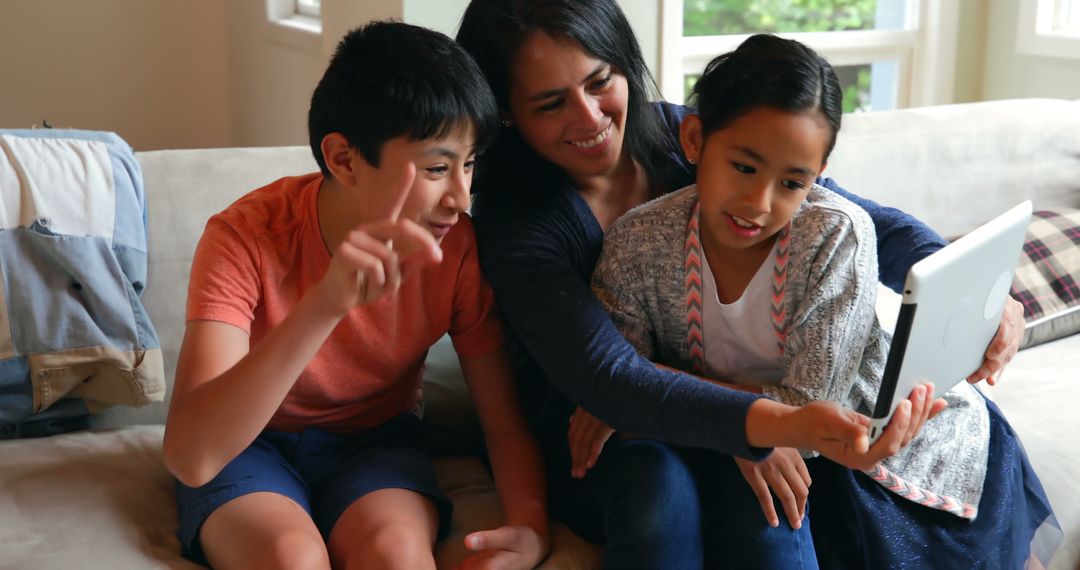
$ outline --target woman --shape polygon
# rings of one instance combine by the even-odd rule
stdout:
[[[679,152],[678,127],[686,108],[648,102],[650,80],[642,55],[627,21],[613,0],[472,0],[456,38],[477,61],[494,91],[504,124],[493,147],[481,158],[474,187],[479,196],[474,209],[482,264],[511,331],[523,400],[546,455],[553,512],[588,540],[606,539],[605,563],[612,567],[700,567],[706,542],[720,552],[737,550],[751,557],[784,551],[804,540],[806,529],[735,528],[744,534],[710,533],[714,513],[702,513],[702,493],[711,488],[695,484],[701,454],[684,448],[702,448],[760,460],[763,450],[751,447],[763,407],[756,397],[655,367],[624,340],[588,288],[606,227],[630,208],[693,182],[694,168]],[[828,179],[823,184],[860,204],[871,214],[877,230],[882,281],[896,290],[911,265],[944,245],[940,237],[913,218],[846,193]],[[578,405],[622,432],[638,433],[683,446],[676,448],[652,441],[613,441],[583,478],[572,478],[567,426]],[[1008,312],[979,377],[995,376],[1019,346],[1016,306]],[[800,477],[799,463],[776,467],[784,476],[767,478],[775,492],[781,479],[794,485]],[[732,498],[728,493],[721,499],[735,510],[757,508],[753,494]],[[806,498],[805,486],[784,491],[785,508]],[[928,397],[912,412],[914,430],[931,410]],[[578,428],[576,437],[588,438],[593,428]]]

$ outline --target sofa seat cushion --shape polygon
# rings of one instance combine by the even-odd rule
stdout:
[[[1,441],[0,496],[0,544],[4,545],[2,568],[91,569],[128,569],[167,568],[177,570],[202,568],[180,557],[173,479],[164,466],[161,449],[164,425],[146,425],[73,433],[46,438]],[[500,525],[498,498],[486,469],[479,460],[468,456],[437,459],[434,466],[441,486],[455,506],[451,535],[437,546],[438,568],[454,568],[467,554],[462,541],[469,532]],[[557,523],[552,530],[552,553],[542,569],[586,569],[599,567],[599,551]]]
[[[1077,476],[1080,472],[1080,441],[1075,432],[1077,407],[1080,400],[1080,333],[1020,351],[1004,371],[998,384],[987,390],[1017,433],[1046,492],[1065,538],[1048,567],[1050,570],[1068,569],[1075,570],[1080,559],[1080,495],[1076,491]]]
[[[173,491],[173,479],[163,465],[161,449],[163,425],[130,427],[111,431],[74,433],[38,439],[0,441],[0,456],[4,459],[0,473],[0,544],[4,544],[4,563],[13,568],[171,568],[175,570],[200,567],[179,557],[179,543],[174,534],[177,525]]]

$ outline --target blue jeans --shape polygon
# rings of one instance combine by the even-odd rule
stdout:
[[[755,496],[730,457],[714,452],[685,449],[650,440],[609,441],[596,465],[583,480],[569,478],[569,458],[560,453],[548,453],[549,478],[552,513],[589,541],[603,542],[603,567],[614,569],[776,568],[818,568],[807,520],[799,531],[791,529],[783,518],[779,528],[768,527]]]

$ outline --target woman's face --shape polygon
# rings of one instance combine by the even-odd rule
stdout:
[[[628,99],[627,79],[610,64],[591,56],[572,40],[554,38],[539,31],[526,38],[513,65],[509,101],[512,122],[528,145],[546,159],[562,168],[575,180],[610,174],[618,163],[623,145]]]

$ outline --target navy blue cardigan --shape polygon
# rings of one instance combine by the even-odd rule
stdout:
[[[707,448],[738,456],[760,458],[769,451],[747,447],[745,428],[747,409],[760,396],[727,389],[683,374],[657,369],[624,340],[590,289],[591,276],[603,243],[603,230],[572,183],[554,167],[537,160],[512,129],[504,129],[490,152],[482,156],[473,187],[478,196],[473,208],[482,268],[493,289],[506,326],[522,399],[529,421],[542,440],[565,450],[567,420],[577,404],[618,430],[645,435],[681,445]],[[901,289],[909,266],[945,245],[941,237],[913,217],[848,193],[828,178],[817,182],[859,204],[872,216],[876,228],[881,281],[895,290]],[[661,183],[668,192],[694,183],[694,167],[685,161],[678,143],[678,126],[688,108],[661,102],[657,106],[669,140],[663,142],[668,149]]]

